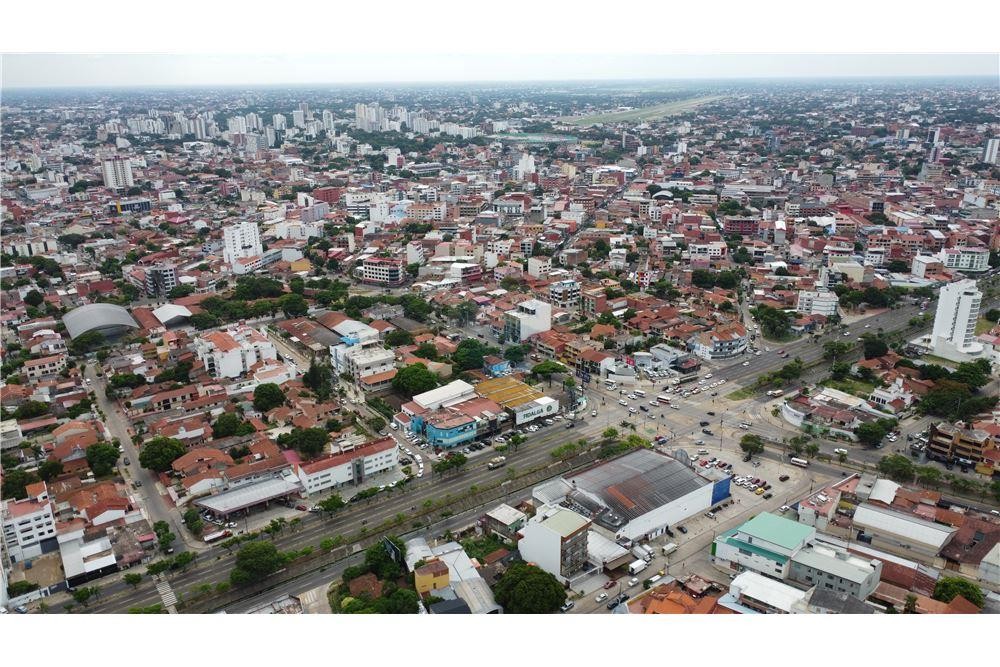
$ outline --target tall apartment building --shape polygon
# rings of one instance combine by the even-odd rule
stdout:
[[[149,267],[145,269],[145,289],[148,296],[163,296],[169,293],[177,284],[176,266],[171,264],[166,264]]]
[[[223,228],[223,260],[231,264],[240,259],[261,255],[263,251],[259,228],[256,222],[245,221]]]
[[[265,335],[250,327],[242,325],[223,331],[215,331],[204,334],[194,341],[195,352],[211,375],[218,378],[236,378],[245,374],[258,362],[278,359],[275,345],[269,341]]]
[[[549,299],[553,306],[563,309],[576,309],[580,303],[580,299],[581,289],[580,284],[575,280],[569,279],[553,283],[549,285]]]
[[[943,286],[939,292],[939,298],[931,341],[936,355],[955,360],[963,360],[981,353],[983,349],[982,344],[975,341],[975,327],[978,320],[982,298],[982,294],[974,280],[963,280]]]
[[[839,302],[839,298],[836,293],[829,291],[815,291],[803,290],[798,292],[798,299],[796,307],[797,312],[810,315],[819,314],[827,317],[836,315]]]
[[[982,155],[982,161],[989,164],[1000,164],[1000,138],[990,138],[987,142]]]
[[[134,186],[134,182],[131,163],[129,159],[117,156],[102,161],[102,166],[103,178],[105,186],[117,190],[125,190]]]
[[[954,271],[970,272],[974,273],[987,271],[989,267],[989,250],[984,247],[957,247],[942,249],[938,256],[945,268]]]

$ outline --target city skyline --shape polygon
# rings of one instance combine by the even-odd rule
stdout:
[[[680,82],[762,80],[870,80],[884,78],[979,78],[1000,76],[1000,63],[995,54],[849,54],[524,54],[509,56],[486,54],[426,54],[401,60],[401,54],[370,55],[361,61],[347,54],[296,55],[192,54],[8,54],[2,57],[3,90],[153,87],[355,85],[635,81]]]

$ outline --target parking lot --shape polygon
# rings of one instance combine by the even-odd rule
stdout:
[[[763,511],[779,512],[782,507],[827,480],[817,478],[808,470],[769,460],[760,460],[757,466],[742,460],[743,456],[737,449],[706,446],[707,454],[699,456],[699,461],[715,459],[730,464],[734,475],[738,477],[749,475],[764,479],[772,485],[771,497],[767,499],[743,487],[732,484],[730,501],[713,511],[711,517],[700,513],[672,527],[674,536],[665,535],[650,542],[656,552],[648,567],[634,577],[622,572],[610,577],[605,574],[598,574],[573,587],[574,593],[569,597],[576,602],[570,613],[610,613],[606,605],[621,591],[632,597],[643,591],[642,581],[663,572],[667,576],[680,578],[695,573],[724,584],[726,578],[708,562],[710,544],[719,533],[734,527]],[[662,546],[672,542],[679,547],[667,557],[662,554]],[[603,588],[610,580],[615,582],[611,589]],[[789,478],[783,482],[779,479],[786,474]],[[633,579],[639,579],[632,586],[628,583]],[[697,456],[696,451],[690,451],[691,456]],[[608,596],[598,601],[602,593]],[[671,448],[660,448],[669,452]]]

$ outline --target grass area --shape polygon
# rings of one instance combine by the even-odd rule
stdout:
[[[754,386],[748,386],[732,392],[724,397],[731,400],[742,400],[751,398],[757,394],[757,390],[752,387]]]
[[[828,387],[863,398],[867,398],[875,388],[874,384],[853,379],[835,380],[829,378],[819,382],[823,386]]]
[[[465,539],[460,542],[470,558],[475,558],[482,562],[487,555],[501,548],[510,548],[494,534],[490,533],[489,535],[482,537]]]
[[[920,361],[945,366],[953,369],[957,364],[953,361],[931,354],[925,354],[920,357]]]
[[[725,96],[716,95],[696,98],[618,112],[601,113],[584,116],[570,116],[558,118],[561,121],[573,125],[581,126],[602,123],[609,123],[653,120],[684,112],[695,108],[703,104],[720,99]]]
[[[988,332],[995,324],[991,321],[986,319],[980,318],[977,323],[975,329],[975,335],[979,335]]]

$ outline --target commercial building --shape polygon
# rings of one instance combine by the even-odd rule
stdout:
[[[705,511],[730,497],[730,478],[726,476],[711,480],[699,474],[696,470],[670,456],[651,450],[641,449],[572,476],[549,481],[532,489],[536,504],[557,504],[567,502],[596,523],[615,533],[618,539],[635,542],[652,539],[664,534],[667,528]]]
[[[70,337],[74,339],[83,334],[94,331],[99,332],[107,338],[112,338],[120,335],[128,329],[140,329],[139,325],[123,307],[114,304],[102,303],[94,303],[81,306],[63,315],[63,322]]]
[[[102,173],[105,186],[117,190],[126,190],[134,186],[134,180],[132,170],[131,162],[128,158],[116,157],[102,160]]]
[[[343,445],[338,451],[307,463],[293,464],[293,470],[306,493],[312,495],[348,485],[359,485],[373,475],[393,469],[398,463],[398,446],[393,438],[387,437],[363,443],[357,446]]]
[[[570,582],[585,570],[588,563],[588,531],[592,523],[590,519],[564,507],[556,506],[547,506],[541,508],[518,532],[518,550],[525,561],[532,563],[551,574],[564,584]]]
[[[807,592],[751,571],[747,571],[735,576],[730,585],[730,595],[740,604],[760,613],[773,614],[807,613]]]
[[[975,328],[979,317],[982,295],[974,280],[968,279],[942,286],[938,294],[939,299],[930,341],[934,354],[955,361],[966,361],[983,353],[983,345],[975,340]]]
[[[948,463],[953,462],[967,462],[966,465],[984,462],[984,452],[993,449],[995,445],[989,432],[978,429],[966,428],[961,425],[955,425],[945,422],[931,425],[927,445],[927,457]]]
[[[800,585],[852,596],[860,600],[865,600],[874,592],[880,582],[882,569],[882,561],[875,559],[867,559],[856,556],[845,550],[822,544],[812,544],[802,549],[792,557],[788,576],[788,580]]]
[[[262,255],[263,251],[258,223],[249,221],[245,221],[228,226],[223,229],[223,258],[226,263],[235,264],[238,260],[252,258]]]
[[[515,425],[521,425],[537,419],[557,414],[559,410],[559,402],[527,384],[508,376],[484,381],[475,386],[475,393],[481,397],[489,400],[505,409],[513,418]]]
[[[782,580],[788,578],[791,558],[815,538],[816,530],[812,527],[765,512],[737,527],[721,534],[713,541],[711,561],[721,569],[735,571],[749,570],[771,578]]]
[[[484,532],[494,534],[505,540],[515,540],[518,532],[525,524],[528,516],[523,512],[506,504],[502,504],[484,514]]]
[[[869,503],[863,503],[856,508],[853,518],[853,528],[859,541],[892,552],[905,552],[907,557],[933,563],[942,549],[948,544],[958,529],[954,527],[922,519],[912,514],[907,514]]]
[[[529,299],[518,304],[515,309],[504,313],[504,339],[509,342],[520,343],[533,335],[547,331],[551,329],[551,323],[552,305],[536,299]]]
[[[796,306],[796,312],[812,315],[823,315],[829,317],[836,315],[839,302],[839,298],[836,293],[829,291],[812,291],[804,290],[798,292],[798,298]]]
[[[460,544],[453,541],[431,547],[423,536],[407,540],[405,562],[408,571],[417,572],[416,564],[422,560],[426,564],[437,561],[444,563],[448,568],[447,585],[441,586],[445,579],[443,572],[436,565],[434,573],[426,572],[419,580],[422,587],[436,583],[439,585],[428,592],[444,601],[430,606],[431,613],[501,614],[503,610],[496,602],[490,587],[480,574],[479,570]]]

